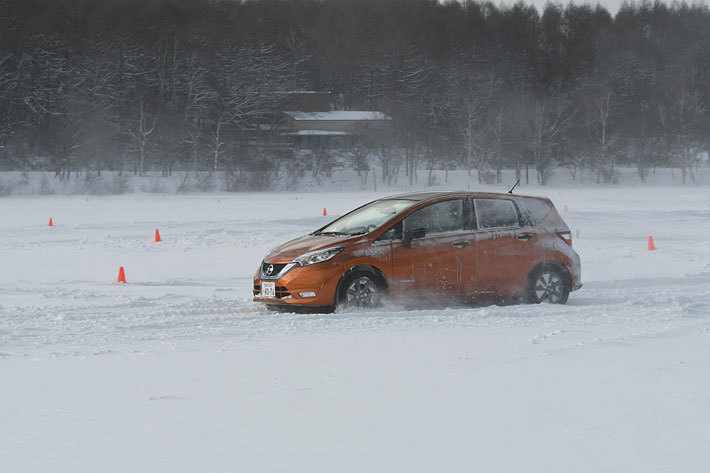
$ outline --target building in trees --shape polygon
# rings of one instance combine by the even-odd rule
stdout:
[[[371,143],[375,146],[381,146],[390,142],[393,131],[391,117],[377,111],[333,111],[313,112],[287,111],[281,127],[283,135],[295,137],[295,145],[301,148],[308,148],[321,147],[325,148],[352,147],[359,141],[363,140]]]

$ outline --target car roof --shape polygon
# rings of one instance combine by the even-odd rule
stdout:
[[[546,199],[544,197],[534,196],[528,196],[516,194],[503,193],[487,192],[465,191],[430,191],[426,192],[421,192],[407,193],[390,196],[380,199],[381,200],[403,200],[424,201],[438,198],[448,196],[486,197],[525,198],[530,198],[544,200]]]

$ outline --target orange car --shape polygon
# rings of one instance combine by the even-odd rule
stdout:
[[[340,305],[364,307],[378,306],[384,296],[410,304],[424,298],[454,298],[462,300],[484,298],[521,300],[531,303],[547,302],[565,304],[570,292],[581,287],[581,270],[579,257],[572,247],[571,232],[549,199],[508,194],[463,192],[430,192],[404,194],[376,200],[354,210],[310,234],[287,242],[268,253],[254,276],[254,301],[263,302],[276,309],[303,306],[328,310]]]

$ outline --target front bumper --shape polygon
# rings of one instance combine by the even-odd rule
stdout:
[[[343,272],[343,266],[333,261],[329,261],[306,266],[295,267],[277,279],[262,279],[261,272],[261,266],[254,276],[253,301],[273,305],[318,306],[331,306],[335,305],[335,299],[338,282]],[[276,287],[276,297],[262,297],[261,292],[262,281],[274,282]],[[310,293],[315,293],[314,297],[303,297],[299,293]]]

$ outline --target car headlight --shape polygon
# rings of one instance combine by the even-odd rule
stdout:
[[[343,246],[334,247],[315,251],[303,254],[294,259],[292,263],[298,264],[301,266],[305,266],[323,262],[327,261],[331,259],[341,252],[344,248]]]

